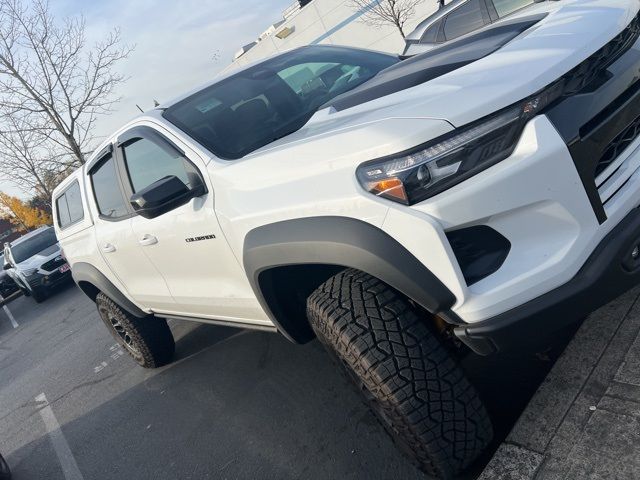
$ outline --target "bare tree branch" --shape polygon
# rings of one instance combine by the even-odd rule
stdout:
[[[60,171],[84,163],[86,153],[93,150],[95,140],[93,131],[97,117],[111,112],[113,105],[120,99],[115,96],[116,89],[126,78],[116,68],[132,52],[132,47],[121,45],[120,31],[116,29],[101,41],[92,46],[87,45],[85,34],[85,20],[80,16],[57,21],[51,13],[47,0],[0,0],[0,170],[22,188],[37,188],[44,193],[50,189],[50,179],[59,176]]]
[[[349,0],[349,3],[352,8],[363,13],[362,20],[366,23],[372,26],[378,27],[389,24],[393,25],[397,28],[403,39],[406,37],[404,27],[407,21],[411,19],[415,13],[416,6],[425,0]]]
[[[4,126],[0,131],[0,150],[2,157],[0,161],[0,173],[3,177],[8,178],[21,189],[32,196],[38,196],[46,198],[49,203],[52,192],[59,181],[76,163],[70,155],[59,148],[60,153],[55,154],[56,144],[51,142],[51,130],[44,127],[35,127],[29,121],[16,116],[12,116],[4,122]]]

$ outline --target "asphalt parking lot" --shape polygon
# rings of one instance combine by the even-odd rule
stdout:
[[[154,372],[138,367],[117,345],[101,322],[94,305],[73,285],[68,285],[40,305],[27,298],[18,298],[9,305],[20,327],[14,328],[0,310],[0,449],[12,467],[16,479],[239,479],[358,479],[425,478],[405,460],[341,374],[335,368],[317,342],[297,347],[278,335],[188,323],[170,323],[176,340],[176,362]],[[521,352],[489,358],[467,357],[470,375],[479,387],[496,423],[496,445],[504,438],[568,340],[569,334],[546,352]],[[490,451],[465,478],[475,478],[489,459]]]

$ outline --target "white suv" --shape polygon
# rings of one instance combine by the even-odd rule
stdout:
[[[424,471],[447,478],[466,468],[492,439],[492,421],[456,360],[469,350],[484,355],[523,343],[539,342],[640,282],[640,54],[639,0],[562,1],[532,5],[526,18],[491,28],[403,62],[385,54],[339,47],[315,46],[287,52],[232,74],[138,118],[111,136],[83,167],[57,187],[53,200],[57,234],[79,287],[96,302],[103,321],[141,365],[152,368],[170,362],[175,344],[165,319],[172,318],[276,331],[301,344],[317,337],[349,372],[384,425]]]

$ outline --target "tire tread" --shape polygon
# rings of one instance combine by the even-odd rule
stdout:
[[[118,321],[126,328],[141,354],[141,358],[137,359],[125,348],[130,355],[144,368],[158,368],[171,362],[175,351],[175,342],[170,329],[165,319],[153,317],[137,318],[121,309],[118,305],[103,293],[99,293],[96,298],[96,304],[108,309],[118,317]],[[100,317],[119,343],[122,343],[107,319]]]
[[[410,455],[417,465],[431,475],[447,478],[467,468],[487,446],[493,435],[491,421],[477,393],[447,349],[433,333],[408,300],[377,279],[357,270],[347,269],[322,284],[308,299],[307,312],[311,325],[320,340],[347,369],[385,427],[403,450]]]

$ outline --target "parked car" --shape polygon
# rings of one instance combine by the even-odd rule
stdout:
[[[405,39],[404,57],[423,53],[498,22],[516,20],[516,18],[531,14],[529,7],[542,0],[455,0],[422,21]],[[546,5],[541,8],[546,9]]]
[[[4,254],[6,261],[4,268],[25,296],[30,296],[38,303],[44,301],[52,288],[64,282],[71,280],[71,274],[69,265],[63,256],[55,234],[55,229],[50,226],[43,226],[5,245]]]
[[[400,62],[396,56],[342,47],[310,46],[281,54],[227,76],[137,118],[109,136],[87,163],[61,183],[53,195],[55,228],[78,285],[95,303],[105,326],[141,366],[153,368],[169,363],[175,349],[167,317],[278,332],[301,344],[317,337],[348,372],[382,423],[418,465],[431,474],[449,478],[472,463],[492,439],[492,424],[480,397],[457,362],[462,355],[482,354],[538,344],[640,282],[640,87],[639,2],[624,0],[567,1],[538,4],[534,14],[449,44],[446,62],[435,52]]]
[[[11,480],[11,473],[8,465],[2,456],[1,454],[0,457],[0,480]]]
[[[15,293],[18,289],[17,285],[4,269],[0,271],[0,297],[6,298]],[[4,258],[4,254],[0,252],[0,266],[4,267],[5,263]]]

